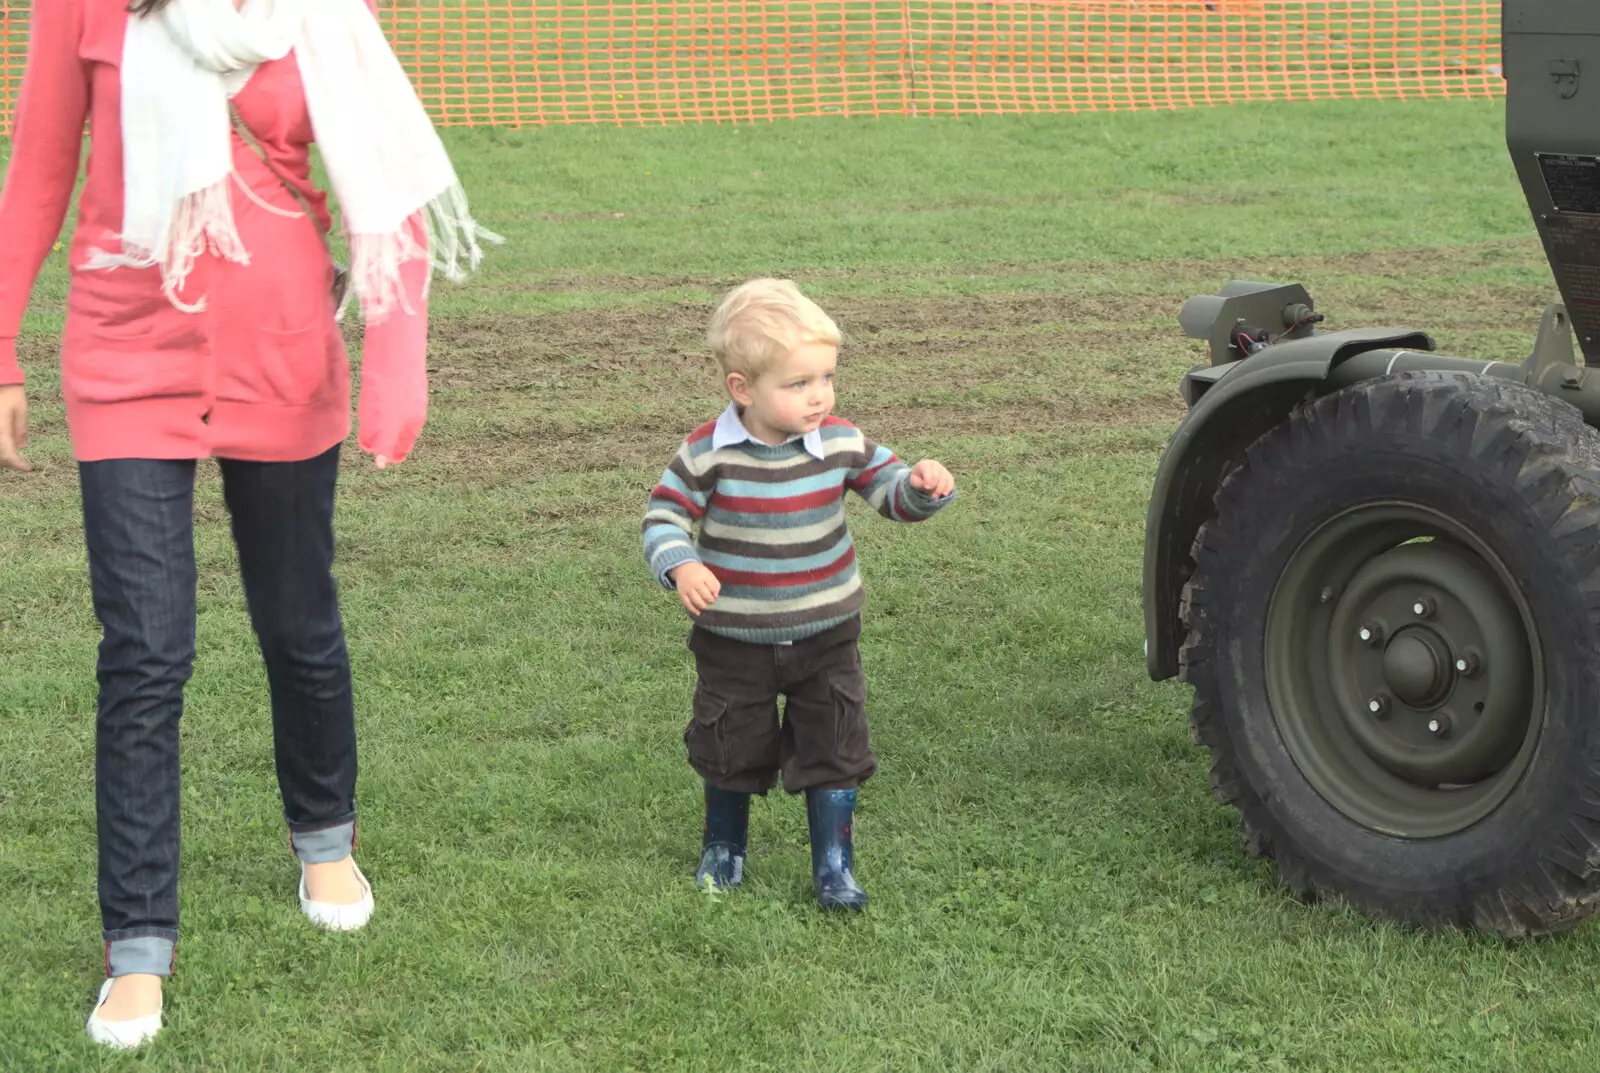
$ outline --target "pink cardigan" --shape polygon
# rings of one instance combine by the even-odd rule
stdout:
[[[198,261],[181,294],[185,301],[207,300],[204,313],[183,313],[163,297],[158,269],[86,270],[91,248],[116,249],[123,208],[119,70],[127,21],[127,0],[39,0],[32,5],[29,51],[0,207],[0,233],[7,249],[0,261],[0,385],[22,383],[15,342],[33,284],[62,227],[79,170],[84,119],[89,121],[90,149],[76,228],[67,253],[72,271],[61,350],[62,389],[76,459],[221,457],[284,462],[315,456],[347,437],[350,426],[349,361],[329,296],[333,268],[318,234],[295,200],[246,144],[235,134],[233,212],[251,263],[243,266],[206,254]],[[425,262],[413,261],[404,275],[414,312],[398,311],[366,329],[359,417],[361,448],[397,461],[410,452],[427,415]],[[293,178],[327,225],[326,198],[311,184],[309,146],[314,136],[293,54],[260,67],[235,99],[242,117],[281,171]]]

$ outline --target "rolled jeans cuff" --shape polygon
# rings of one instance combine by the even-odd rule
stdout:
[[[108,933],[105,942],[105,967],[107,976],[113,978],[131,974],[149,974],[164,977],[173,975],[175,961],[176,933],[159,933],[142,932],[137,934]]]
[[[355,845],[356,821],[352,818],[333,825],[310,828],[290,829],[290,841],[293,852],[297,859],[306,864],[330,863],[342,860],[352,854]]]

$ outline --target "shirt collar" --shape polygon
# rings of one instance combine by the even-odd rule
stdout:
[[[713,449],[719,449],[745,442],[758,443],[762,442],[751,435],[741,420],[736,404],[731,402],[718,418],[713,431],[712,442]],[[801,436],[793,436],[784,442],[789,443],[799,440],[805,450],[817,460],[826,460],[821,430],[814,429]]]

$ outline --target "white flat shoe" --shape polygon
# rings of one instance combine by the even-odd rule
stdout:
[[[107,1022],[100,1019],[99,1010],[105,1002],[113,983],[112,979],[107,979],[103,984],[94,1010],[89,1017],[86,1028],[88,1034],[96,1043],[122,1050],[133,1050],[155,1037],[162,1027],[161,1012],[125,1021]]]
[[[374,912],[374,901],[370,885],[357,865],[352,859],[352,866],[364,890],[363,897],[357,902],[344,905],[316,902],[308,899],[305,881],[305,869],[303,863],[299,889],[300,908],[305,916],[318,926],[331,931],[355,931],[366,925]]]

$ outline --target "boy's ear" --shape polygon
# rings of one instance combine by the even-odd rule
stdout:
[[[736,371],[727,374],[726,384],[729,395],[740,406],[749,406],[753,400],[750,390],[750,382],[744,373]]]

